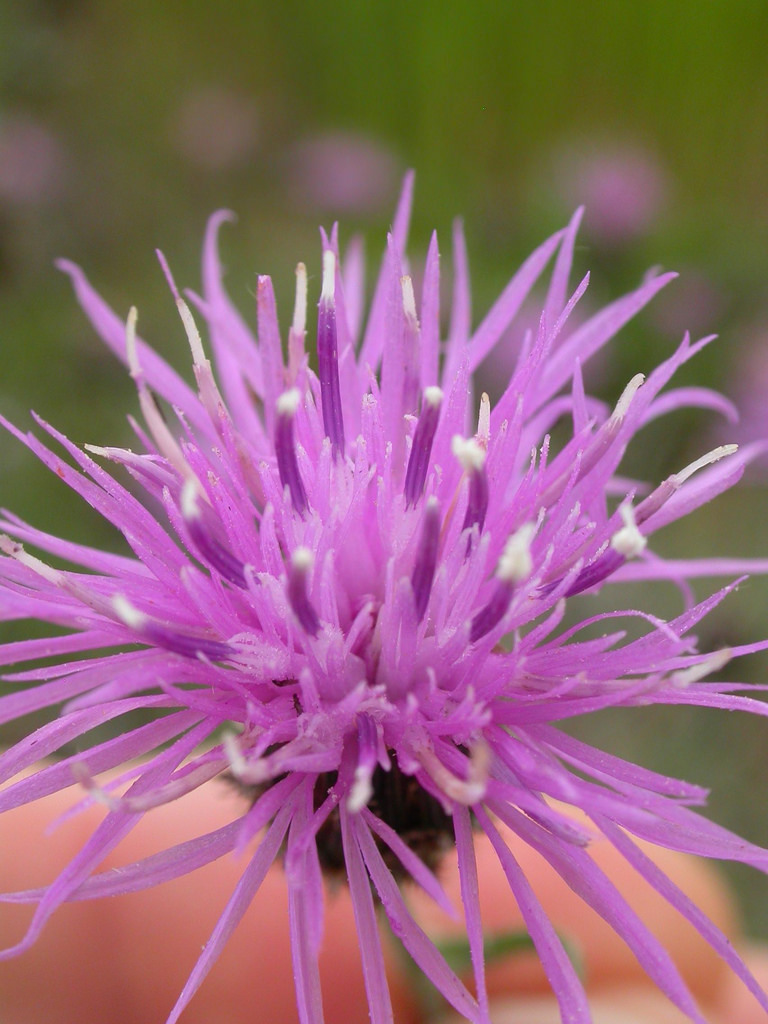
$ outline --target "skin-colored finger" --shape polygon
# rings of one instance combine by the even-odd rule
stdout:
[[[589,1001],[594,1024],[690,1024],[690,1019],[674,1007],[659,993],[644,986],[637,988],[626,988],[596,995]],[[556,1001],[550,997],[514,997],[492,1002],[491,1011],[492,1024],[561,1024],[561,1013]],[[442,1019],[439,1024],[461,1024],[461,1019],[453,1016]],[[709,1016],[712,1024],[731,1024],[717,1017]]]
[[[766,1013],[747,992],[744,987],[733,975],[728,975],[724,980],[716,1000],[717,1013],[723,1024],[765,1024]],[[741,949],[748,966],[759,983],[768,992],[768,945],[748,944]]]

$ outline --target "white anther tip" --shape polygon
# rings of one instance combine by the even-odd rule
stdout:
[[[281,416],[294,416],[298,410],[301,400],[301,394],[298,388],[292,388],[287,391],[282,393],[277,400],[277,413]]]
[[[435,385],[432,385],[425,388],[423,395],[424,402],[434,408],[438,407],[441,405],[443,398],[443,392],[441,388]]]
[[[451,444],[452,453],[457,458],[465,472],[479,471],[483,468],[486,457],[486,452],[474,439],[466,439],[459,435],[454,435]]]
[[[309,548],[302,546],[295,549],[291,557],[292,568],[300,572],[308,572],[312,567],[314,560],[314,556]]]
[[[533,561],[531,551],[531,543],[536,531],[536,526],[532,523],[526,523],[508,538],[498,564],[496,575],[500,580],[510,583],[522,582],[530,576],[533,568]]]
[[[629,382],[622,393],[615,407],[613,414],[613,419],[622,419],[626,414],[636,393],[643,384],[645,380],[645,375],[641,373],[637,373]]]
[[[306,327],[307,295],[307,272],[304,263],[300,262],[296,268],[296,290],[294,312],[292,327],[293,332],[297,334],[303,334]]]
[[[138,357],[136,339],[136,327],[138,316],[138,312],[136,307],[132,306],[129,311],[126,322],[125,332],[126,348],[126,357],[130,374],[135,380],[141,372]]]
[[[181,493],[181,512],[185,520],[189,521],[196,520],[200,515],[200,511],[198,501],[199,488],[196,480],[192,477],[188,477],[185,481]]]
[[[178,296],[176,299],[176,304],[188,341],[192,354],[194,365],[199,366],[206,362],[206,358],[202,344],[201,337],[189,307],[182,297]]]
[[[335,294],[335,276],[336,262],[335,253],[330,248],[323,251],[323,266],[321,296],[321,301],[328,303],[333,303]]]
[[[481,397],[478,419],[478,428],[476,436],[476,440],[486,449],[490,438],[490,429],[491,407],[489,395],[484,392]]]
[[[346,802],[347,810],[351,813],[359,813],[369,802],[373,794],[373,789],[370,772],[362,766],[358,766],[355,771],[353,784]]]
[[[683,689],[717,671],[724,667],[733,658],[733,651],[729,648],[724,648],[713,653],[703,661],[671,674],[670,681],[678,688]]]
[[[21,552],[23,552],[23,547],[19,542],[12,540],[7,534],[0,534],[0,551],[5,554],[14,557]]]
[[[410,275],[403,275],[400,280],[401,288],[402,292],[403,308],[405,315],[408,319],[416,323],[418,322],[413,284]]]
[[[733,443],[719,446],[706,453],[702,456],[688,465],[679,473],[675,474],[675,481],[678,486],[700,470],[719,461],[724,458],[733,455],[738,450],[739,446]]]
[[[638,556],[645,548],[647,544],[647,539],[640,531],[636,524],[634,512],[630,504],[620,505],[619,512],[624,524],[611,538],[611,547],[624,557],[628,559]]]
[[[123,595],[119,594],[113,596],[112,601],[112,606],[114,611],[120,620],[126,625],[132,628],[138,628],[145,622],[146,616],[141,612]]]

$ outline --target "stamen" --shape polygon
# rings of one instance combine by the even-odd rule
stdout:
[[[200,400],[214,424],[218,422],[222,403],[214,379],[211,364],[205,353],[200,334],[189,306],[180,295],[169,266],[161,250],[155,250],[174,298],[181,321],[185,331],[192,356],[195,375],[198,386]]]
[[[726,444],[715,448],[695,460],[678,473],[671,475],[640,503],[635,511],[635,519],[638,524],[645,522],[667,502],[683,483],[701,469],[735,453],[739,446],[735,444]]]
[[[0,551],[35,572],[55,587],[61,587],[63,583],[63,575],[56,569],[25,551],[24,545],[11,539],[7,534],[0,534]]]
[[[26,552],[22,544],[5,534],[0,534],[0,552],[14,559],[43,578],[56,587],[65,587],[65,580],[63,574],[36,557]]]
[[[673,672],[670,677],[670,681],[678,688],[683,689],[717,671],[726,665],[733,657],[733,651],[729,648],[724,648],[714,652],[702,661],[687,668]]]
[[[307,309],[307,275],[306,268],[303,263],[299,263],[296,268],[296,291],[293,321],[289,331],[288,348],[288,382],[293,383],[297,377],[304,360],[305,352],[306,317]]]
[[[490,438],[490,424],[491,408],[489,395],[483,391],[480,402],[480,406],[478,418],[478,428],[475,436],[475,440],[486,452]]]
[[[620,505],[618,511],[624,525],[611,538],[609,547],[604,550],[590,563],[581,570],[565,593],[566,598],[583,592],[601,583],[615,572],[627,560],[639,556],[647,545],[647,539],[638,528],[639,516],[628,502]]]
[[[177,307],[185,330],[195,366],[205,366],[208,362],[207,358],[204,351],[200,335],[188,305],[179,295],[176,299]]]
[[[583,479],[597,464],[607,452],[615,440],[622,426],[636,394],[645,381],[645,376],[639,372],[628,383],[621,394],[611,415],[600,427],[594,437],[592,442],[585,450],[582,457],[579,475],[579,479]],[[568,473],[563,478],[567,479]]]
[[[132,605],[127,598],[117,593],[112,600],[113,610],[121,621],[132,629],[141,629],[147,620],[147,616]]]
[[[452,450],[462,466],[469,479],[469,487],[468,502],[462,530],[466,530],[477,524],[479,530],[482,531],[489,502],[488,479],[485,471],[486,451],[475,440],[465,439],[456,434],[452,440]]]
[[[404,341],[403,382],[403,404],[402,409],[404,413],[412,413],[416,409],[418,401],[420,375],[420,329],[417,314],[412,280],[409,275],[403,275],[400,280],[405,321],[404,327],[405,333]]]
[[[625,556],[612,546],[605,550],[577,574],[575,579],[565,592],[565,597],[571,597],[581,593],[601,583],[616,571],[625,561]],[[558,581],[550,585],[550,589],[557,585]]]
[[[222,751],[232,775],[237,779],[241,778],[247,767],[247,762],[242,752],[239,740],[240,734],[229,729],[222,734],[221,740],[222,746]]]
[[[375,721],[368,714],[362,714],[357,717],[358,745],[358,762],[355,769],[353,783],[346,802],[347,809],[352,813],[357,813],[365,807],[373,795],[373,788],[372,779],[377,763],[378,732]]]
[[[678,486],[701,469],[714,463],[725,457],[732,455],[737,451],[739,446],[736,444],[727,444],[715,448],[691,463],[680,472],[674,475]]]
[[[339,379],[337,331],[335,301],[335,253],[327,248],[323,254],[323,274],[321,295],[319,307],[317,342],[318,366],[324,429],[331,442],[334,455],[342,454],[344,450],[344,431]]]
[[[637,373],[627,384],[618,401],[610,418],[613,421],[619,421],[623,420],[630,407],[633,398],[635,394],[643,384],[645,380],[645,375],[641,373]]]
[[[131,377],[136,383],[141,411],[150,433],[157,446],[158,452],[185,478],[194,475],[178,444],[164,420],[152,394],[144,379],[143,371],[139,363],[136,337],[137,307],[131,307],[126,322],[126,357]]]
[[[200,555],[208,562],[219,575],[241,588],[246,588],[245,564],[240,560],[204,525],[202,512],[198,500],[200,494],[198,482],[193,478],[189,478],[184,484],[181,494],[181,511],[191,538]]]
[[[308,576],[313,564],[313,555],[307,547],[299,547],[293,552],[287,587],[288,597],[292,608],[301,626],[312,636],[317,636],[320,630],[320,621],[308,595]]]
[[[732,454],[738,449],[738,445],[730,444],[717,447],[691,463],[679,473],[671,475],[664,481],[634,509],[628,504],[621,505],[618,511],[625,525],[612,536],[609,547],[581,571],[564,595],[570,597],[596,586],[618,569],[626,559],[637,557],[646,547],[647,539],[638,528],[663,507],[683,483],[698,471]]]
[[[136,306],[132,306],[129,311],[126,323],[126,357],[130,375],[137,383],[143,380],[143,374],[141,370],[138,358],[136,335],[136,328],[138,313]]]
[[[0,552],[10,557],[36,574],[53,586],[60,589],[100,614],[109,616],[112,610],[110,599],[80,582],[81,577],[76,574],[66,574],[54,568],[35,556],[27,552],[22,544],[5,534],[0,534]]]
[[[415,430],[405,478],[404,490],[407,508],[417,503],[423,492],[433,443],[440,415],[443,393],[438,386],[429,386],[424,391],[421,413]]]
[[[582,480],[589,474],[609,450],[621,428],[635,395],[646,379],[643,374],[636,374],[627,384],[610,416],[598,429],[591,441],[579,455],[580,460],[577,479]],[[539,505],[547,507],[558,500],[569,480],[572,480],[573,467],[571,466],[551,483],[539,497]]]
[[[426,611],[434,577],[438,553],[440,529],[440,508],[438,500],[433,497],[426,504],[422,529],[411,580],[417,619],[420,623]]]
[[[418,320],[412,278],[408,275],[404,275],[400,278],[403,301],[403,308],[407,319],[418,324]]]
[[[307,274],[305,265],[301,262],[296,266],[296,291],[292,331],[298,335],[303,335],[306,328],[307,298]]]
[[[479,471],[484,468],[486,457],[486,452],[475,440],[465,439],[459,435],[455,435],[452,439],[452,452],[460,463],[464,471],[468,474]]]
[[[308,507],[308,500],[299,470],[294,437],[294,418],[301,400],[301,393],[296,387],[278,396],[275,435],[275,449],[281,483],[283,487],[288,486],[294,508],[299,515],[303,516]]]
[[[292,418],[298,410],[301,400],[301,394],[298,388],[292,388],[279,396],[277,402],[277,409],[278,415],[285,415]]]
[[[536,526],[532,523],[526,523],[508,538],[497,568],[496,575],[499,579],[513,584],[526,580],[532,572],[533,564],[530,546],[536,531]]]
[[[232,647],[227,643],[185,634],[155,620],[139,610],[123,595],[117,594],[112,597],[112,608],[117,618],[137,634],[139,641],[160,647],[185,657],[215,661],[221,661],[230,658],[234,652]]]
[[[518,529],[507,541],[496,570],[497,585],[487,605],[473,617],[470,629],[470,642],[475,643],[493,629],[506,614],[510,606],[517,584],[522,582],[530,576],[533,566],[530,544],[535,534],[535,525],[528,522]]]
[[[419,759],[424,769],[437,784],[445,795],[451,800],[466,806],[472,806],[480,802],[486,793],[491,757],[490,747],[482,740],[473,744],[470,751],[467,780],[463,780],[454,775],[439,759],[433,751],[425,748],[419,751]]]
[[[626,559],[634,558],[642,552],[647,544],[647,539],[638,528],[632,506],[627,503],[621,505],[618,510],[623,522],[624,526],[611,537],[611,547]]]

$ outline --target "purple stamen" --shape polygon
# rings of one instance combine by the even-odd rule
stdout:
[[[191,538],[200,555],[219,575],[241,589],[246,587],[245,565],[215,537],[203,527],[202,522],[198,520],[187,523]]]
[[[339,379],[338,352],[335,300],[335,253],[327,248],[323,255],[323,275],[321,296],[319,304],[318,329],[317,338],[318,370],[321,393],[323,420],[325,432],[331,441],[334,455],[342,454],[344,450],[344,431]]]
[[[230,658],[234,651],[228,644],[218,641],[209,640],[179,633],[158,624],[151,624],[144,628],[144,635],[147,642],[161,647],[186,657],[197,658],[202,657],[210,661],[221,661]]]
[[[407,508],[417,503],[423,492],[433,443],[439,419],[443,394],[440,388],[432,386],[425,389],[423,399],[421,412],[415,430],[405,478],[404,490]]]
[[[316,611],[309,598],[307,584],[308,575],[314,558],[308,548],[300,547],[295,550],[292,556],[287,588],[288,597],[292,608],[299,622],[306,632],[316,637],[320,630],[320,621]]]
[[[404,327],[403,404],[403,411],[410,414],[416,410],[418,401],[420,373],[420,331],[416,309],[412,278],[408,275],[404,275],[401,279],[404,319]]]
[[[513,583],[505,580],[499,580],[490,600],[483,609],[475,615],[472,621],[470,631],[470,642],[475,643],[496,626],[506,613],[510,606],[515,587]]]
[[[197,486],[194,480],[189,479],[183,487],[181,499],[181,510],[191,539],[200,556],[221,576],[240,588],[246,588],[245,565],[204,525],[202,514],[197,501]]]
[[[530,546],[535,533],[534,524],[526,523],[508,538],[496,570],[497,584],[489,602],[473,618],[470,629],[470,642],[474,643],[493,629],[502,619],[509,609],[517,584],[527,579],[530,575],[533,565]]]
[[[574,596],[595,586],[613,574],[627,559],[615,549],[610,548],[579,572],[574,581],[565,593],[566,597]],[[547,588],[542,588],[543,593],[555,588],[558,583],[553,583]]]
[[[468,504],[462,529],[465,530],[477,524],[478,530],[482,531],[487,510],[489,498],[487,475],[483,466],[471,473],[469,479],[469,489]]]
[[[347,809],[353,813],[357,813],[365,807],[373,794],[372,779],[378,760],[378,735],[376,723],[369,714],[360,714],[357,718],[358,746],[357,764],[354,775],[354,780],[347,801]]]
[[[611,538],[610,547],[606,550],[580,572],[571,586],[566,592],[566,597],[572,596],[596,585],[615,572],[626,560],[640,555],[646,546],[648,539],[639,531],[636,515],[630,504],[623,504],[618,511],[624,525]]]
[[[431,591],[438,555],[440,527],[440,515],[439,502],[431,497],[426,506],[420,539],[411,580],[417,617],[419,622],[423,619]]]
[[[294,417],[301,399],[299,390],[294,388],[280,395],[277,402],[277,414],[275,430],[275,449],[280,480],[283,487],[288,487],[294,509],[302,517],[308,508],[308,500],[299,469],[294,438]]]
[[[112,602],[114,610],[120,620],[137,633],[139,642],[157,646],[188,658],[203,658],[210,661],[221,661],[229,659],[235,653],[229,644],[182,633],[149,617],[137,609],[124,597],[117,595]]]
[[[727,444],[719,446],[692,462],[681,471],[668,477],[649,495],[640,503],[634,511],[634,517],[636,525],[640,525],[661,509],[664,504],[674,495],[684,482],[700,470],[734,454],[738,449],[738,445],[732,444]]]
[[[453,438],[452,449],[462,466],[469,480],[468,502],[462,529],[466,530],[477,524],[478,531],[482,531],[487,511],[489,499],[488,480],[485,468],[486,450],[474,440],[467,440],[457,435]]]

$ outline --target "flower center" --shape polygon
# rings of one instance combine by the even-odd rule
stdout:
[[[372,794],[367,805],[369,812],[399,835],[402,841],[433,871],[437,868],[443,856],[454,844],[454,831],[452,819],[435,798],[426,792],[414,776],[406,775],[399,767],[394,755],[390,752],[391,766],[389,771],[377,766],[371,778]],[[318,831],[317,846],[321,867],[329,876],[346,875],[339,811],[335,808]],[[390,848],[376,835],[377,845],[389,870],[398,881],[405,881],[411,875]],[[336,781],[336,772],[320,774],[315,785],[314,796],[315,808],[319,807]]]

